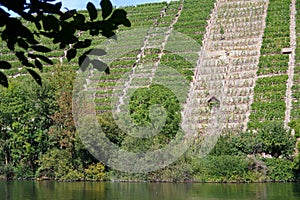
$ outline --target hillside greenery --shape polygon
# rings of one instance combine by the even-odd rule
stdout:
[[[134,174],[124,173],[110,168],[94,158],[85,148],[76,130],[72,115],[72,100],[74,80],[78,69],[79,56],[70,59],[65,55],[64,50],[52,44],[49,38],[41,36],[41,44],[53,50],[49,52],[42,52],[41,55],[51,59],[53,63],[44,64],[41,74],[43,82],[41,87],[25,74],[22,64],[8,48],[2,46],[0,58],[11,64],[11,69],[5,70],[5,74],[9,77],[9,88],[0,87],[0,178],[15,179],[51,179],[67,181],[101,181],[112,180],[135,181],[188,181],[211,182],[252,182],[275,181],[293,181],[300,180],[300,156],[295,154],[295,148],[300,152],[300,144],[296,145],[296,140],[300,135],[300,109],[298,100],[293,101],[292,118],[290,125],[295,131],[295,137],[283,125],[285,106],[284,100],[287,80],[288,56],[280,54],[282,48],[289,46],[289,0],[270,0],[269,4],[266,27],[263,40],[259,64],[258,75],[270,75],[269,77],[259,78],[254,89],[254,100],[247,131],[229,132],[222,133],[216,145],[208,156],[203,158],[199,156],[200,141],[195,141],[189,150],[174,163],[158,171],[150,172],[146,174]],[[137,125],[146,125],[150,123],[149,108],[152,104],[161,104],[167,112],[166,124],[156,136],[150,139],[137,139],[127,135],[115,123],[111,109],[112,94],[115,83],[122,75],[130,71],[136,60],[139,49],[123,55],[109,65],[110,73],[101,76],[96,95],[95,102],[99,123],[111,142],[126,150],[134,152],[159,149],[167,144],[176,134],[179,129],[181,118],[180,112],[182,108],[173,92],[158,85],[152,85],[147,88],[138,89],[132,97],[129,106],[132,119]],[[132,28],[120,26],[118,31],[122,32],[135,28],[151,28],[154,24],[158,27],[168,27],[175,17],[180,7],[181,1],[173,1],[169,4],[165,3],[144,4],[133,7],[122,8],[127,12]],[[211,0],[186,0],[180,17],[174,26],[174,30],[186,34],[201,44],[205,33],[205,29],[209,15],[214,5]],[[174,53],[165,51],[161,59],[161,63],[166,66],[171,66],[179,72],[187,81],[192,81],[193,71],[190,63]],[[91,41],[89,48],[93,48],[106,40],[102,37],[84,32],[78,38]],[[299,98],[299,48],[297,48],[295,77],[293,89],[294,99]],[[143,62],[156,60],[160,49],[152,49],[145,52],[146,56],[142,58]],[[81,11],[78,15],[87,17],[91,14],[87,11]],[[300,30],[298,24],[300,17],[298,12],[297,19],[297,35]],[[159,18],[162,10],[170,14]],[[31,24],[25,24],[28,29],[35,29]],[[83,49],[78,51],[79,55],[84,53]],[[300,4],[297,0],[297,8],[300,8]],[[128,40],[135,38],[128,35]]]

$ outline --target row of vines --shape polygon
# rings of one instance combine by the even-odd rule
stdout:
[[[294,73],[294,77],[292,91],[292,104],[291,117],[291,121],[290,125],[295,131],[297,137],[299,137],[300,135],[300,108],[300,12],[298,11],[296,17],[296,46],[295,64]],[[296,0],[296,7],[297,11],[300,7],[300,1]]]
[[[248,126],[249,129],[258,129],[263,127],[267,124],[276,121],[283,122],[284,120],[286,107],[285,102],[286,84],[288,77],[286,73],[288,68],[289,56],[281,53],[282,49],[290,46],[290,13],[290,0],[271,0],[269,2],[266,23],[261,50],[261,56],[259,62],[257,74],[258,76],[254,90],[254,101],[252,105],[250,119]]]
[[[169,3],[163,3],[156,13],[156,18],[153,18],[152,24],[147,27],[142,25],[135,28],[147,29],[145,38],[139,38],[145,41],[138,50],[124,55],[119,59],[114,61],[111,66],[111,74],[103,76],[108,78],[104,81],[100,81],[103,89],[98,89],[96,100],[99,103],[97,108],[102,114],[99,118],[101,124],[111,118],[109,111],[104,113],[102,111],[111,109],[111,96],[102,93],[109,90],[104,89],[107,83],[113,84],[113,81],[109,81],[114,74],[115,70],[119,70],[123,66],[127,66],[130,70],[133,69],[129,77],[131,77],[127,91],[123,89],[124,101],[128,100],[128,95],[130,98],[129,106],[131,118],[137,126],[146,126],[151,125],[151,120],[149,114],[149,110],[152,105],[159,104],[165,108],[167,113],[167,117],[164,125],[159,134],[152,138],[146,138],[142,139],[125,136],[121,131],[117,131],[107,136],[113,141],[118,141],[117,144],[130,151],[144,151],[150,149],[156,149],[169,142],[171,138],[175,136],[179,128],[181,120],[181,114],[182,106],[175,95],[170,89],[178,88],[177,92],[180,95],[187,92],[186,84],[180,85],[182,81],[180,75],[188,82],[192,80],[193,72],[198,57],[197,53],[200,49],[201,43],[209,17],[209,13],[213,7],[213,2],[205,0],[198,1],[192,0],[188,0],[183,3],[180,1],[172,1]],[[162,83],[163,87],[156,85],[150,85],[152,81]],[[140,11],[139,15],[149,10],[144,6],[145,11]],[[133,13],[138,13],[138,6]],[[105,97],[107,104],[102,102]],[[120,45],[117,49],[126,47]],[[190,43],[186,43],[190,40],[195,40]],[[171,67],[174,71],[167,70]],[[129,37],[127,40],[132,43]],[[187,41],[182,41],[183,37]],[[108,106],[103,108],[104,104]],[[199,44],[193,46],[191,44]],[[193,23],[198,25],[192,25]]]
[[[211,117],[208,102],[210,98],[215,97],[220,101],[221,105],[220,110],[222,110],[218,117],[219,127],[241,129],[245,126],[245,122],[247,118],[247,111],[249,110],[250,102],[253,91],[254,77],[259,55],[259,44],[264,24],[263,22],[265,14],[266,2],[262,1],[253,2],[249,1],[236,1],[232,2],[222,1],[217,1],[214,11],[207,30],[207,34],[204,39],[205,45],[201,53],[201,58],[199,58],[198,82],[194,92],[197,93],[198,102],[202,105],[199,115],[200,117],[199,123],[207,124]]]

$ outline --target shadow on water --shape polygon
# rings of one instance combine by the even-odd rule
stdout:
[[[91,182],[64,182],[44,181],[40,182],[30,181],[0,181],[0,200],[50,200],[54,199],[63,200],[92,200],[96,199],[107,200],[188,200],[194,200],[198,199],[203,200],[223,200],[225,199],[236,200],[300,200],[300,184],[292,183],[272,183],[250,184],[211,184],[189,183],[185,184],[181,183],[118,183],[109,182],[107,183]]]

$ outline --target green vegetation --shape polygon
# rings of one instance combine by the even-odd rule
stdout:
[[[146,175],[134,175],[112,171],[110,172],[110,176],[115,180],[137,180],[160,181],[186,181],[209,182],[253,182],[276,181],[290,181],[299,180],[299,169],[300,167],[298,158],[294,160],[291,156],[294,152],[295,138],[287,131],[283,128],[282,124],[276,123],[266,127],[257,133],[249,131],[238,134],[231,133],[222,135],[219,139],[217,144],[207,157],[200,158],[196,151],[192,149],[173,164],[161,170],[149,173]],[[276,137],[271,136],[276,135]]]
[[[12,68],[4,71],[7,76],[20,76],[11,79],[9,88],[0,87],[0,176],[7,179],[20,178],[41,180],[46,179],[65,180],[88,180],[92,181],[115,180],[179,181],[220,182],[292,181],[300,179],[300,155],[294,156],[296,137],[300,137],[299,92],[300,78],[299,73],[299,48],[297,48],[297,63],[293,91],[294,99],[290,127],[295,130],[295,137],[283,127],[285,104],[284,100],[287,80],[288,56],[281,54],[281,49],[289,46],[289,0],[271,0],[269,4],[266,27],[264,35],[257,75],[269,75],[264,77],[259,77],[254,88],[254,100],[247,132],[223,132],[216,145],[207,157],[201,158],[199,152],[201,141],[195,141],[194,145],[177,161],[161,170],[144,174],[130,174],[117,171],[97,160],[85,149],[76,130],[72,115],[72,96],[73,84],[78,66],[78,55],[68,62],[62,49],[52,44],[49,38],[41,36],[41,43],[54,51],[42,53],[38,59],[50,58],[55,63],[54,67],[48,62],[42,69],[43,86],[39,86],[24,74],[24,69],[19,69],[22,64],[4,44],[1,50],[1,60],[9,61]],[[138,89],[133,93],[129,105],[129,113],[137,126],[151,126],[151,114],[160,117],[163,113],[148,113],[152,105],[160,105],[166,109],[166,121],[156,136],[149,138],[135,138],[126,134],[116,123],[111,112],[115,82],[132,69],[141,50],[136,48],[111,61],[109,74],[91,78],[96,84],[95,103],[99,122],[108,139],[122,149],[133,152],[140,152],[162,148],[180,132],[182,106],[172,91],[160,85],[153,84],[148,87]],[[169,3],[156,3],[123,8],[127,12],[133,28],[169,28],[179,11],[181,4],[180,0]],[[186,0],[183,9],[173,30],[189,36],[201,44],[214,2],[209,0]],[[185,47],[175,38],[169,37],[166,49],[152,48],[146,49],[140,63],[153,63],[159,61],[161,65],[170,67],[176,70],[190,83],[193,79],[193,64],[179,55]],[[90,49],[102,43],[104,39],[84,31],[78,39],[91,41]],[[175,87],[163,70],[159,71],[171,89]],[[140,84],[150,82],[146,77],[132,80],[132,84]],[[186,57],[198,56],[197,52],[192,52],[186,47]],[[91,12],[83,11],[77,15],[88,17],[95,16]],[[131,29],[123,26],[118,29],[120,34]],[[135,40],[136,36],[128,34],[125,39],[129,41]],[[144,38],[134,41],[142,48]],[[34,26],[29,22],[25,27],[34,30]],[[130,42],[118,47],[116,51],[126,47]],[[84,54],[84,50],[77,48],[77,54]],[[168,45],[172,46],[175,52],[168,51]],[[218,33],[223,35],[227,32],[221,29]],[[159,15],[163,9],[166,15]],[[154,41],[162,41],[158,36]],[[296,148],[300,151],[299,142]],[[162,58],[157,56],[162,52]]]
[[[87,38],[81,41],[79,37],[82,32],[89,32],[90,36],[96,36],[101,35],[108,38],[114,36],[119,25],[130,27],[131,23],[127,18],[127,12],[121,9],[114,9],[110,0],[101,0],[100,3],[102,20],[98,20],[98,11],[93,3],[89,2],[86,6],[88,12],[89,20],[86,20],[87,15],[79,13],[75,10],[68,10],[65,12],[61,12],[62,2],[52,3],[52,0],[19,1],[17,0],[5,1],[0,1],[0,15],[1,19],[0,28],[1,42],[6,45],[4,52],[14,52],[15,56],[20,62],[19,67],[26,70],[35,80],[39,85],[43,84],[40,76],[36,70],[43,71],[43,62],[52,65],[53,61],[43,54],[60,49],[65,51],[65,58],[69,61],[75,58],[78,51],[82,53],[78,60],[78,65],[82,65],[83,59],[92,64],[96,68],[93,60],[86,59],[91,50],[81,51],[92,46],[92,40]],[[0,85],[7,87],[9,85],[7,77],[3,70],[8,70],[12,68],[9,60],[0,60]],[[21,17],[10,17],[10,14],[4,9],[12,11]],[[11,56],[3,56],[7,58]]]
[[[261,56],[259,62],[259,68],[257,72],[258,78],[254,91],[254,101],[251,107],[250,121],[248,124],[248,128],[254,130],[262,128],[269,123],[278,122],[283,123],[286,108],[285,101],[286,82],[288,78],[287,74],[282,75],[282,73],[286,73],[288,68],[289,56],[281,54],[282,48],[289,47],[290,35],[290,0],[272,0],[269,2],[267,14],[266,23],[261,50]],[[260,78],[259,75],[269,75],[269,76]]]
[[[300,13],[298,12],[297,11],[296,20],[296,35],[297,37],[295,61],[294,76],[294,83],[292,88],[293,96],[293,108],[291,112],[291,116],[293,121],[291,123],[291,127],[293,127],[298,138],[300,137],[300,100],[299,102],[300,96],[300,36]],[[296,8],[299,9],[300,7],[300,2],[298,1],[296,1]]]
[[[0,110],[1,114],[0,122],[1,126],[1,140],[0,144],[1,152],[1,165],[0,172],[7,178],[36,178],[40,179],[47,178],[65,180],[98,180],[103,179],[104,175],[99,174],[91,175],[91,172],[97,168],[101,169],[100,164],[92,164],[96,162],[85,149],[81,143],[79,138],[76,134],[72,114],[71,102],[72,92],[72,85],[75,73],[71,71],[61,71],[61,67],[57,67],[53,76],[49,77],[43,76],[44,84],[40,87],[26,76],[18,78],[12,81],[8,89],[1,88]]]

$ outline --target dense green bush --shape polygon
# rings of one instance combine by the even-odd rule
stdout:
[[[267,178],[273,181],[290,181],[295,180],[295,176],[293,172],[293,165],[292,161],[284,159],[279,159],[274,158],[270,159],[264,159],[264,163],[266,164],[268,170],[267,171]]]
[[[85,176],[83,172],[79,171],[76,169],[72,170],[69,170],[67,174],[62,176],[60,179],[60,180],[65,181],[80,181],[85,180]]]
[[[125,133],[121,130],[115,122],[114,117],[113,119],[112,113],[106,112],[98,117],[98,121],[100,125],[102,130],[105,134],[108,139],[115,144],[119,146],[121,146],[121,144],[125,137]]]
[[[138,152],[157,149],[160,148],[169,142],[177,133],[181,119],[180,105],[175,95],[170,90],[158,85],[151,85],[150,88],[142,88],[135,91],[131,97],[129,104],[130,117],[132,121],[132,126],[128,125],[131,131],[140,130],[135,127],[147,126],[151,130],[155,132],[155,137],[141,138],[133,137],[121,130],[112,115],[112,113],[105,113],[99,116],[98,121],[103,131],[110,140],[112,142],[127,151]],[[153,105],[159,105],[165,109],[166,118],[164,123],[160,127],[160,122],[152,121],[153,120],[162,118],[160,112],[150,112]]]
[[[86,179],[86,180],[99,181],[103,180],[105,176],[105,166],[101,163],[95,163],[97,164],[93,164],[89,165],[87,169],[85,169]]]
[[[53,114],[56,107],[53,87],[49,83],[45,81],[42,87],[39,86],[27,77],[22,77],[11,82],[9,89],[0,88],[1,97],[0,102],[0,158],[5,164],[13,167],[13,173],[16,178],[32,178],[37,167],[36,161],[40,155],[46,152],[48,147],[52,145],[47,132],[52,123],[51,115]]]
[[[282,123],[274,123],[268,126],[267,126],[259,131],[258,134],[261,137],[262,141],[262,148],[263,152],[270,154],[274,157],[278,157],[280,156],[287,157],[293,154],[296,141],[294,137],[292,136],[290,131],[285,130]]]
[[[257,131],[258,132],[250,131],[244,132],[239,134],[235,134],[229,133],[230,134],[221,135],[216,145],[210,154],[213,155],[244,155],[261,153],[263,152],[269,154],[274,157],[287,157],[291,156],[294,152],[294,148],[296,141],[294,137],[292,136],[290,131],[288,131],[284,128],[282,123],[273,122],[273,123],[267,125],[263,128]]]
[[[298,120],[294,120],[289,123],[289,125],[293,130],[294,128],[295,133],[295,137],[298,138],[300,137],[300,119],[296,119]]]
[[[54,179],[60,179],[68,174],[74,168],[72,165],[72,158],[70,152],[69,152],[65,150],[56,149],[56,148],[50,150],[46,153],[42,155],[40,159],[38,161],[40,167],[38,169],[36,175],[36,177],[41,177],[43,176]]]
[[[210,153],[210,155],[218,156],[225,155],[236,155],[234,156],[242,155],[246,155],[250,154],[259,153],[262,151],[262,140],[260,136],[250,131],[246,131],[248,132],[243,132],[239,134],[230,133],[226,134],[220,136],[217,143],[214,147]]]
[[[186,157],[185,155],[181,156],[177,161],[170,165],[164,168],[157,171],[151,172],[148,174],[147,179],[148,181],[152,181],[156,182],[161,181],[178,182],[183,181],[189,181],[193,179],[193,171],[191,163],[191,159]]]
[[[201,159],[197,158],[192,160],[192,167],[193,171],[194,179],[198,181],[211,182],[224,182],[239,181],[237,182],[253,181],[251,177],[253,176],[254,172],[249,169],[252,164],[250,160],[243,156],[236,156],[224,155],[222,156],[208,156]]]
[[[295,179],[299,181],[300,179],[300,153],[299,155],[300,147],[300,143],[298,142],[296,147],[297,151],[297,153],[293,161],[293,170],[295,178]]]
[[[2,177],[8,180],[13,178],[14,174],[14,168],[12,164],[7,164],[7,165],[3,163],[1,163],[0,168],[0,174],[1,174],[4,176]]]

